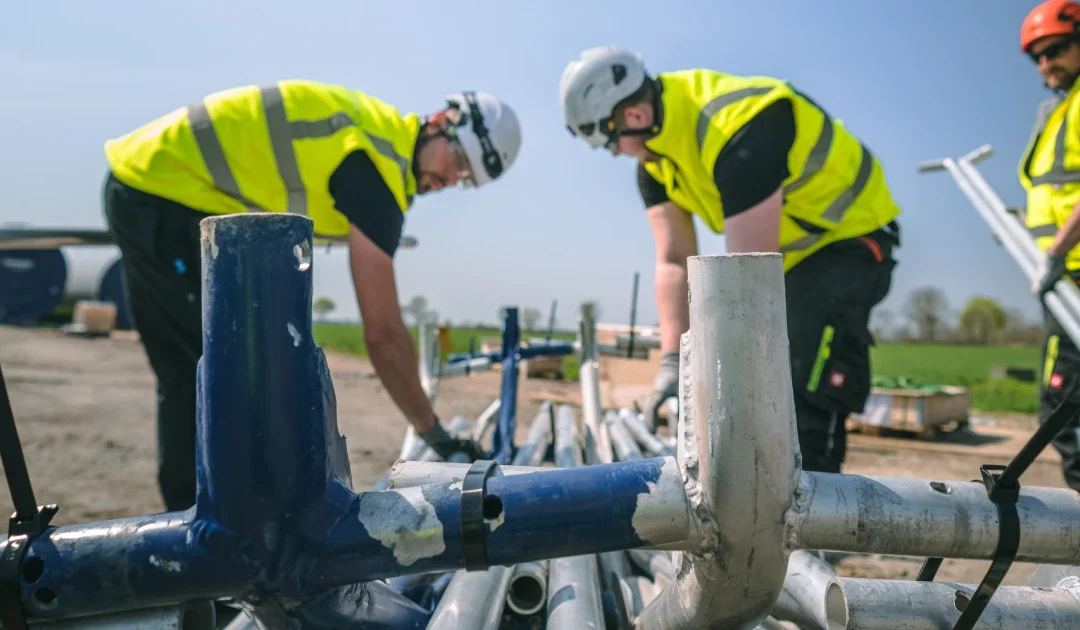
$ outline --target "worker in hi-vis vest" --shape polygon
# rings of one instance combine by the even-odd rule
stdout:
[[[767,77],[742,77],[703,68],[649,75],[639,54],[606,45],[587,50],[565,68],[560,85],[560,99],[568,130],[592,146],[638,159],[637,181],[655,243],[655,286],[661,333],[662,364],[645,407],[646,421],[654,424],[660,405],[677,394],[680,335],[689,329],[686,258],[698,254],[694,215],[715,233],[724,233],[728,252],[779,252],[783,256],[791,363],[799,439],[805,470],[839,472],[846,453],[846,415],[863,411],[870,389],[869,346],[874,342],[867,326],[871,310],[889,291],[899,233],[895,220],[900,211],[889,191],[881,164],[860,140],[809,98],[784,81]]]
[[[1080,71],[1080,4],[1062,0],[1050,0],[1035,7],[1021,24],[1021,49],[1033,60],[1053,96],[1039,106],[1031,139],[1018,164],[1019,179],[1027,194],[1025,219],[1028,230],[1040,250],[1046,253],[1030,289],[1041,300],[1063,276],[1080,281],[1080,252],[1075,248],[1080,239],[1080,136],[1080,101],[1076,86]],[[1053,410],[1062,403],[1064,393],[1080,376],[1080,350],[1044,304],[1045,337],[1043,347],[1043,367],[1040,388],[1039,422],[1045,422]],[[1080,446],[1077,433],[1080,428],[1075,418],[1051,442],[1061,455],[1065,480],[1072,489],[1080,490]]]
[[[473,460],[485,456],[476,442],[455,438],[444,430],[420,384],[415,346],[401,317],[393,264],[406,212],[416,196],[453,186],[479,187],[507,172],[518,155],[522,137],[516,113],[506,104],[483,92],[464,92],[447,96],[447,106],[428,116],[404,112],[361,91],[311,81],[291,80],[224,90],[173,111],[105,144],[110,173],[103,189],[106,221],[121,251],[133,317],[157,379],[159,483],[168,510],[187,509],[195,500],[196,364],[202,353],[200,259],[200,221],[208,216],[255,211],[299,213],[312,219],[316,236],[347,237],[351,270],[369,354],[383,385],[417,434],[442,457],[465,451]]]

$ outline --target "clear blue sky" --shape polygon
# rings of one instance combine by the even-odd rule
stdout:
[[[641,271],[640,322],[655,322],[652,276],[653,249],[629,158],[614,159],[569,137],[560,116],[556,90],[563,66],[583,48],[611,43],[641,51],[653,72],[698,67],[787,78],[841,119],[878,154],[901,206],[904,243],[892,291],[884,307],[899,313],[910,290],[926,284],[941,286],[957,311],[974,294],[990,295],[1034,318],[1039,312],[1021,273],[947,174],[917,175],[915,165],[922,160],[964,153],[987,142],[997,153],[980,168],[1009,204],[1024,203],[1015,172],[1039,101],[1047,96],[1035,68],[1018,49],[1019,24],[1035,1],[980,3],[930,1],[880,5],[852,0],[733,2],[618,2],[347,2],[336,0],[300,2],[88,2],[60,1],[8,5],[0,48],[0,221],[23,221],[42,226],[103,226],[100,193],[105,170],[102,142],[214,90],[293,77],[335,82],[371,93],[407,111],[427,112],[441,106],[444,94],[469,88],[493,92],[515,106],[525,127],[522,154],[507,178],[481,191],[446,191],[419,199],[407,217],[405,230],[420,239],[420,248],[399,252],[397,266],[402,301],[423,293],[445,318],[491,321],[499,304],[534,305],[546,313],[551,299],[559,299],[560,325],[572,324],[580,301],[597,299],[606,321],[628,321],[632,274]],[[344,250],[316,257],[316,292],[336,299],[339,318],[356,314]],[[723,253],[723,241],[698,224],[702,253]]]

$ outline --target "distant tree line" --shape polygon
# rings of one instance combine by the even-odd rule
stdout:
[[[980,345],[1038,345],[1043,341],[1043,322],[1028,322],[1016,309],[1006,308],[992,298],[981,296],[972,297],[958,312],[953,310],[941,289],[927,285],[911,292],[899,314],[887,309],[876,308],[871,317],[871,331],[876,339],[884,341],[973,344]]]

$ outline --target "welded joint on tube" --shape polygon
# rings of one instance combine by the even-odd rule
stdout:
[[[692,417],[695,412],[693,396],[693,374],[691,365],[692,345],[691,333],[687,332],[680,335],[680,403],[678,427],[680,447],[678,461],[690,511],[691,523],[696,544],[692,553],[711,560],[714,556],[719,545],[719,535],[718,526],[701,477],[699,452],[700,444]]]
[[[785,522],[787,527],[786,538],[787,551],[793,551],[805,548],[799,539],[799,533],[802,529],[802,525],[808,520],[814,487],[813,478],[797,469],[799,476],[791,502],[785,516]]]

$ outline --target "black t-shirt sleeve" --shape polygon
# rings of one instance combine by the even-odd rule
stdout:
[[[754,206],[773,194],[790,174],[788,167],[788,155],[795,139],[795,123],[791,100],[781,99],[769,105],[735,133],[722,149],[714,165],[713,178],[719,192],[725,218],[731,217]]]
[[[641,198],[646,208],[649,208],[661,203],[668,201],[669,199],[663,184],[655,179],[644,167],[639,161],[637,168],[637,184]]]
[[[359,150],[349,154],[330,177],[328,190],[334,199],[336,208],[358,229],[391,257],[395,254],[399,244],[405,217],[392,192],[365,151]]]

